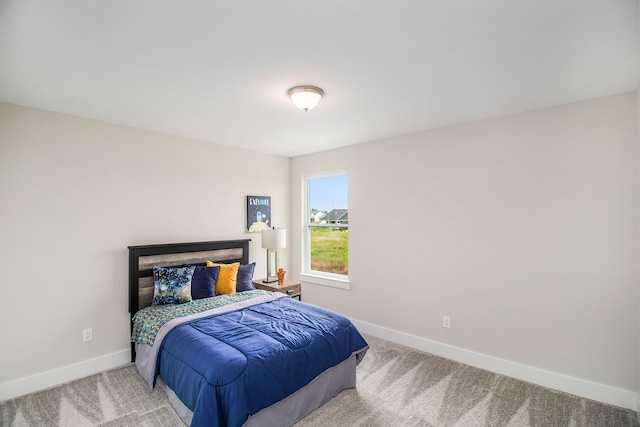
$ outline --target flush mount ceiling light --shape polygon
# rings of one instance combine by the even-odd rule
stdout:
[[[317,87],[313,86],[298,86],[291,88],[288,92],[288,94],[296,106],[306,112],[310,109],[314,108],[317,105],[324,94],[323,90]]]

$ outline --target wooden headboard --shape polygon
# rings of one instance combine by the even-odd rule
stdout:
[[[181,266],[185,264],[196,265],[204,265],[207,260],[222,263],[230,263],[239,262],[247,265],[249,261],[249,245],[250,239],[235,240],[164,244],[133,246],[129,246],[129,310],[131,319],[138,310],[152,304],[154,290],[153,267],[164,267]],[[132,362],[135,357],[135,348],[132,342]]]

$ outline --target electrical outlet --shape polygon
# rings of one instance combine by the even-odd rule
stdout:
[[[450,328],[450,317],[448,316],[443,316],[443,327],[446,328]]]
[[[87,342],[92,340],[92,328],[88,328],[90,329],[84,329],[83,332],[83,342]]]

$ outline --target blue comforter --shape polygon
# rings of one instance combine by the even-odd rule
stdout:
[[[241,426],[249,416],[281,400],[307,384],[325,370],[366,349],[367,343],[347,318],[319,307],[284,298],[184,323],[171,330],[164,339],[158,353],[157,372],[193,413],[191,426]]]

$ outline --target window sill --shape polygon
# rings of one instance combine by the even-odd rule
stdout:
[[[326,286],[337,288],[345,290],[350,290],[350,281],[347,279],[330,278],[330,277],[316,275],[305,273],[300,273],[299,276],[300,281],[310,283]]]

